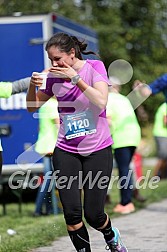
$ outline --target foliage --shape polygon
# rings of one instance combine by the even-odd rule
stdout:
[[[167,25],[166,17],[167,9],[167,0],[154,0],[150,1],[140,0],[77,0],[70,1],[60,0],[29,0],[25,1],[19,0],[1,0],[0,11],[0,15],[11,15],[15,12],[21,12],[25,14],[45,13],[54,11],[59,14],[67,17],[77,22],[91,27],[97,31],[99,38],[99,45],[100,55],[107,68],[115,59],[123,59],[129,62],[133,68],[133,76],[127,85],[123,85],[123,93],[128,94],[132,86],[135,79],[145,80],[147,84],[151,82],[166,71],[166,63],[167,31],[166,33]],[[156,109],[163,100],[163,96],[155,96],[157,98],[149,99],[143,104],[148,113],[154,115]],[[153,116],[151,116],[149,120],[153,121]]]

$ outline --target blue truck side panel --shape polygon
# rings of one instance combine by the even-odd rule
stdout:
[[[8,99],[1,99],[0,102],[1,109],[0,114],[0,122],[1,126],[5,125],[3,126],[9,125],[11,129],[11,132],[9,136],[2,136],[1,138],[3,149],[3,163],[6,164],[17,164],[17,159],[21,153],[22,153],[26,150],[29,149],[29,154],[33,152],[32,146],[36,142],[37,138],[38,126],[38,120],[33,118],[33,114],[26,111],[25,104],[25,99],[26,94],[24,93],[20,93],[22,94],[18,94],[14,95]],[[30,162],[29,157],[30,156],[25,155],[22,159],[21,163],[25,164]],[[17,104],[20,104],[23,103],[23,108],[17,108]],[[5,108],[4,110],[1,108]]]
[[[35,37],[43,37],[42,28],[42,22],[30,23],[18,23],[0,24],[0,37],[4,39],[0,39],[0,53],[1,57],[0,78],[1,81],[13,81],[22,78],[30,76],[34,70],[39,72],[43,70],[44,66],[43,45],[34,45],[36,46],[30,44],[30,39]],[[38,133],[38,120],[33,118],[33,114],[27,112],[25,104],[22,109],[17,109],[16,103],[21,103],[20,99],[25,101],[25,93],[15,95],[7,99],[0,99],[0,125],[9,125],[11,128],[11,134],[8,136],[2,137],[3,155],[3,164],[17,164],[17,157],[28,148],[32,146],[36,142]],[[22,161],[24,163],[29,163],[28,157],[26,155]]]
[[[98,53],[98,41],[96,32],[89,28],[78,24],[68,19],[58,15],[50,13],[42,16],[44,16],[45,21],[38,21],[42,18],[38,19],[38,15],[26,17],[22,23],[23,17],[10,18],[14,21],[9,21],[6,18],[6,22],[0,18],[0,53],[1,57],[0,76],[0,81],[11,81],[30,76],[33,71],[41,71],[49,65],[49,59],[48,61],[48,65],[46,65],[46,52],[44,52],[44,44],[49,38],[49,30],[51,34],[62,31],[86,40],[88,44],[88,50],[92,50]],[[34,154],[33,147],[37,139],[38,133],[38,119],[34,118],[32,113],[27,112],[26,108],[25,99],[26,93],[22,93],[20,94],[14,95],[8,99],[0,99],[0,125],[9,125],[11,128],[11,134],[8,136],[1,137],[3,149],[3,161],[4,165],[13,165],[17,164],[18,157],[21,155],[21,163],[31,163],[31,158]],[[40,43],[32,44],[31,41],[35,38]],[[27,148],[29,149],[26,155],[22,155]],[[41,160],[37,161],[41,163]]]
[[[35,69],[40,71],[44,68],[43,49],[43,45],[38,45],[34,46],[29,43],[30,39],[34,37],[43,37],[42,30],[42,23],[18,23],[12,24],[0,24],[0,38],[1,36],[0,45],[1,64],[0,71],[0,80],[7,81],[13,81],[24,77],[31,76],[32,71]]]

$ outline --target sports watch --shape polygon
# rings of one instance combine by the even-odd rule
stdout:
[[[76,85],[81,78],[79,74],[77,74],[77,75],[71,78],[71,83],[72,85]]]

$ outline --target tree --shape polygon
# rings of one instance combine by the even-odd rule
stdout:
[[[139,79],[144,80],[148,83],[152,81],[166,71],[167,28],[167,23],[166,19],[167,15],[167,0],[153,0],[149,1],[141,0],[77,0],[70,1],[62,0],[37,0],[39,1],[29,0],[25,1],[19,0],[2,0],[0,7],[0,15],[11,15],[15,12],[21,12],[24,14],[31,14],[51,12],[54,11],[58,14],[63,15],[81,24],[89,26],[97,31],[99,39],[99,53],[107,68],[115,59],[123,59],[127,61],[132,65],[134,73],[132,78],[128,85],[124,85],[123,90],[123,94],[128,94],[135,79]],[[156,99],[157,104],[151,98],[144,104],[148,112],[154,114],[155,110],[163,100],[163,96],[159,95]]]

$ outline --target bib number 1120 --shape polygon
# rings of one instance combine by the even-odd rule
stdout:
[[[72,131],[73,130],[72,126],[73,128],[74,126],[74,130],[88,128],[90,125],[89,120],[88,119],[84,119],[82,120],[74,121],[71,123],[70,121],[67,125],[70,131]]]
[[[65,134],[66,139],[72,139],[78,137],[92,134],[96,133],[96,129],[92,114],[92,112],[88,111],[78,113],[65,115],[63,120],[64,124]]]

